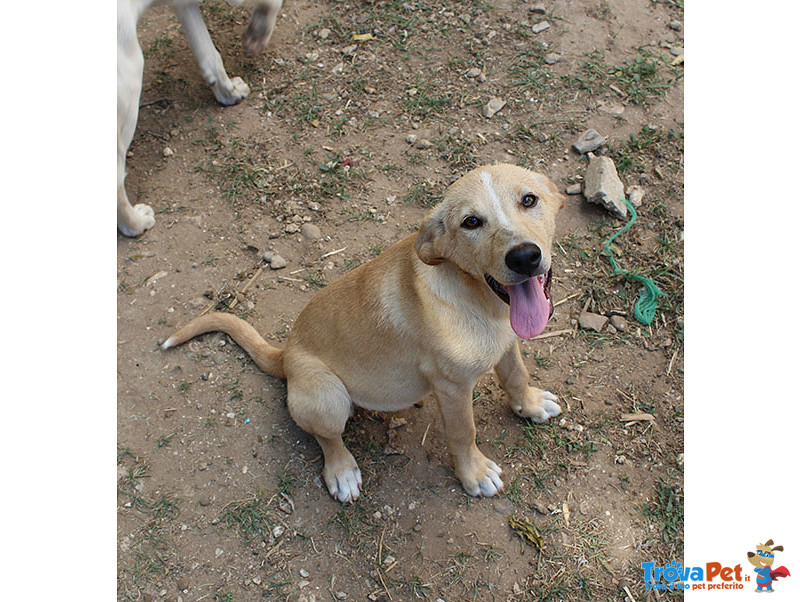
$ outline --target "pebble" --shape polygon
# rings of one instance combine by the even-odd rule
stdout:
[[[491,118],[498,112],[506,105],[506,101],[498,97],[492,97],[488,102],[482,109],[482,115],[486,118]]]
[[[582,312],[579,317],[578,322],[580,327],[584,329],[600,332],[610,320],[606,317],[601,315],[588,312]]]
[[[627,322],[624,317],[617,315],[612,315],[609,320],[610,324],[619,331],[623,332],[627,330]]]
[[[581,183],[574,183],[566,186],[565,193],[568,195],[577,195],[581,193],[582,187]]]
[[[550,514],[545,504],[539,500],[532,500],[531,505],[535,510],[541,514],[545,515]]]
[[[346,600],[348,596],[348,594],[342,591],[339,591],[334,594],[337,600]]]
[[[310,576],[310,574],[306,569],[302,568],[301,570],[300,568],[299,574],[302,576],[300,577],[306,578]]]
[[[184,577],[179,577],[176,581],[176,585],[179,591],[189,590],[189,585],[188,580]]]
[[[644,189],[639,186],[631,186],[628,190],[628,199],[635,208],[641,207],[643,201],[644,195]]]
[[[262,258],[265,263],[270,263],[273,257],[274,253],[271,251],[267,251],[263,253]]]
[[[627,217],[627,208],[624,203],[624,187],[618,175],[613,160],[604,156],[591,156],[584,180],[584,196],[590,202],[600,204],[613,213],[622,218]]]
[[[433,145],[433,144],[430,140],[423,138],[419,140],[418,140],[414,146],[418,149],[423,150],[430,149]]]
[[[412,133],[413,134],[408,134],[405,139],[406,143],[414,145],[413,144],[417,141],[418,137],[417,135]]]
[[[544,62],[549,65],[552,65],[560,61],[562,57],[559,54],[555,53],[547,53],[544,58]]]
[[[218,558],[224,554],[224,550],[221,548],[216,548],[215,551],[215,556]]]
[[[332,31],[328,28],[321,28],[318,33],[318,37],[323,40],[327,39],[330,35]]]
[[[165,157],[169,157],[173,155],[174,153],[174,151],[169,147],[165,147],[162,152],[163,156]]]
[[[538,34],[550,28],[550,24],[546,21],[542,21],[537,23],[532,26],[532,30],[534,34]]]
[[[300,227],[298,224],[294,223],[290,223],[285,226],[284,231],[289,234],[292,234],[297,233],[300,231]]]
[[[477,78],[481,75],[482,71],[480,68],[475,67],[470,69],[465,73],[465,77],[472,79],[473,78]]]
[[[270,268],[274,270],[282,269],[286,267],[287,263],[285,259],[279,255],[274,255],[270,262]]]
[[[677,32],[681,32],[683,30],[683,26],[681,22],[676,20],[671,22],[668,25],[669,28]]]
[[[313,224],[309,223],[304,223],[301,228],[301,233],[304,238],[311,240],[316,240],[322,238],[322,233],[319,227]]]
[[[286,528],[280,525],[278,525],[273,528],[272,533],[273,537],[276,539],[280,538],[284,533]]]
[[[593,129],[586,129],[572,145],[573,149],[583,155],[589,152],[595,151],[606,143],[606,138]]]
[[[537,14],[542,15],[546,14],[546,7],[542,4],[534,4],[529,7],[529,11],[534,14]]]

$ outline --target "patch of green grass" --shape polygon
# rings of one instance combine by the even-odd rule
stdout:
[[[655,522],[664,541],[683,541],[684,509],[683,496],[676,492],[674,488],[659,477],[659,481],[656,485],[654,498],[651,502],[641,506],[642,514]]]
[[[476,157],[470,142],[449,134],[444,137],[437,140],[435,145],[442,159],[446,161],[453,169],[460,171],[466,171],[478,165],[478,161]]]
[[[274,524],[270,517],[269,503],[264,492],[258,488],[251,498],[245,500],[231,502],[224,507],[219,520],[228,528],[235,529],[247,541],[267,535]]]
[[[402,203],[416,205],[425,208],[430,208],[438,204],[441,200],[441,196],[437,191],[431,190],[426,184],[414,184],[409,190],[402,199]]]
[[[418,84],[415,88],[409,90],[413,91],[410,95],[408,90],[404,99],[405,108],[410,113],[423,119],[431,117],[442,113],[450,108],[452,101],[451,96],[447,93],[439,93],[426,85]]]

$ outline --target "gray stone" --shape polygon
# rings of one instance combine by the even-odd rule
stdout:
[[[681,32],[683,30],[683,26],[681,22],[676,20],[669,23],[669,28],[677,32]]]
[[[479,67],[475,67],[470,69],[464,74],[468,78],[477,78],[481,75],[482,71]]]
[[[544,62],[549,65],[553,65],[561,60],[561,55],[560,55],[556,53],[547,53],[544,58]]]
[[[589,129],[584,131],[573,144],[573,149],[582,154],[589,152],[595,151],[606,143],[606,138],[593,129]]]
[[[532,30],[534,34],[538,34],[550,28],[550,24],[546,21],[542,21],[542,22],[537,23],[532,26]]]
[[[486,118],[491,118],[498,112],[506,105],[506,101],[498,97],[492,97],[488,102],[482,109],[482,115]]]
[[[578,321],[581,328],[588,330],[592,330],[599,332],[604,328],[608,321],[607,317],[601,315],[588,312],[582,312],[579,317]]]
[[[628,190],[628,199],[635,208],[640,207],[643,201],[644,195],[644,189],[639,186],[631,186]]]
[[[575,183],[567,186],[564,192],[568,195],[576,195],[581,193],[582,189],[582,185],[579,183]]]
[[[273,255],[273,256],[270,262],[270,268],[274,270],[285,268],[287,264],[287,262],[284,258],[279,255]]]
[[[547,14],[546,13],[546,7],[542,4],[534,4],[529,7],[529,11],[534,14],[541,15]]]
[[[609,320],[610,324],[617,330],[623,332],[627,330],[627,322],[624,317],[617,315],[612,315]]]
[[[311,240],[316,240],[322,238],[322,233],[319,227],[313,224],[309,223],[304,223],[301,228],[301,233],[304,238]]]
[[[613,160],[603,156],[591,156],[584,183],[584,196],[590,202],[600,204],[619,217],[625,218],[628,212],[624,202],[624,187],[618,175]]]
[[[419,140],[418,140],[414,146],[418,149],[423,150],[430,149],[433,145],[433,144],[430,140],[423,138]]]

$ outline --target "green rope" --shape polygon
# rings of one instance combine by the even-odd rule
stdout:
[[[632,204],[627,199],[623,199],[631,216],[627,224],[608,239],[603,248],[603,254],[608,256],[614,275],[622,275],[627,279],[640,282],[644,285],[640,291],[640,296],[634,307],[634,316],[636,320],[645,325],[649,325],[653,321],[658,305],[658,296],[667,296],[658,287],[652,279],[626,271],[619,266],[610,247],[611,243],[619,236],[629,230],[637,219],[637,214]]]

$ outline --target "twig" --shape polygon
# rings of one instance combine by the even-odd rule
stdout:
[[[553,306],[556,307],[573,298],[580,295],[581,293],[582,292],[577,292],[562,299],[557,302],[554,303]]]
[[[429,423],[424,433],[421,443],[421,447],[424,446],[428,432],[430,428],[431,424]]]
[[[321,260],[326,258],[339,253],[347,249],[347,246],[344,247],[327,253],[326,253],[321,256]]]
[[[251,278],[239,292],[239,294],[243,294],[247,292],[247,291],[254,282],[263,271],[264,267],[260,265]],[[233,309],[238,302],[238,298],[235,297],[229,306],[229,309]]]
[[[531,340],[537,340],[560,336],[574,333],[572,329],[565,329],[563,330],[553,331],[553,332],[542,334],[532,338]]]
[[[139,107],[140,109],[151,105],[160,103],[164,102],[168,102],[171,103],[172,99],[165,97],[158,99],[140,104]]]
[[[649,421],[654,421],[655,419],[653,415],[648,413],[641,413],[635,414],[628,413],[620,415],[620,420],[624,422]]]

